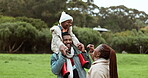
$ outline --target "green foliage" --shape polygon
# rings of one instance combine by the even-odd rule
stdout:
[[[40,19],[36,19],[24,17],[18,17],[17,16],[16,21],[21,21],[26,22],[31,24],[39,30],[41,30],[43,28],[47,28],[48,27],[46,23]]]
[[[26,41],[32,41],[37,38],[38,34],[38,32],[35,27],[34,28],[31,24],[24,22],[19,22],[11,23],[8,22],[0,24],[0,30],[2,33],[0,35],[0,39],[3,40],[4,45],[8,45],[5,47],[7,49],[9,46],[9,50],[10,52],[10,47],[13,47],[13,44],[18,45],[21,43],[25,42]]]
[[[68,0],[0,0],[0,13],[3,15],[18,17],[18,16],[22,17],[23,16],[32,18],[36,18],[44,20],[49,26],[52,26],[58,19],[58,17],[63,10],[66,10],[66,1]]]
[[[0,37],[1,43],[0,50],[7,51],[10,53],[27,53],[25,52],[34,53],[39,53],[43,52],[48,53],[50,50],[49,46],[51,39],[51,34],[49,29],[46,23],[40,20],[41,19],[36,19],[24,17],[18,17],[16,18],[3,16],[0,18],[2,21],[0,23],[0,32],[1,30]]]
[[[92,3],[90,3],[94,1],[92,0],[87,0],[87,2],[85,2],[81,0],[69,0],[71,1],[63,0],[11,0],[0,0],[0,25],[6,23],[8,23],[6,27],[0,29],[1,33],[0,46],[0,50],[4,50],[7,51],[10,47],[12,50],[13,46],[15,46],[19,47],[19,45],[23,44],[19,51],[30,51],[34,53],[37,53],[43,51],[46,53],[49,52],[50,48],[51,34],[48,27],[54,26],[52,25],[56,23],[57,23],[59,18],[62,11],[66,11],[66,12],[74,17],[74,21],[73,25],[76,26],[74,25],[81,27],[88,27],[92,28],[97,26],[100,25],[100,26],[108,29],[112,31],[108,33],[102,33],[102,35],[101,36],[92,31],[88,29],[84,29],[78,28],[83,31],[76,30],[74,28],[74,33],[78,36],[79,40],[86,45],[89,43],[93,43],[97,45],[101,43],[106,43],[110,44],[114,47],[121,51],[121,50],[125,49],[129,51],[139,52],[139,47],[142,46],[142,50],[147,53],[147,47],[146,42],[147,44],[147,38],[146,36],[148,35],[146,26],[148,15],[144,12],[133,9],[128,8],[122,5],[118,6],[113,6],[105,8],[103,7],[99,7]],[[11,45],[6,44],[7,39],[9,39]],[[18,24],[14,25],[14,23],[18,23],[19,22],[26,23],[24,24]],[[117,34],[113,35],[116,31],[121,33],[115,33]],[[94,12],[94,10],[98,10],[98,12]],[[136,31],[140,29],[141,30],[137,33],[138,32]],[[32,35],[30,33],[36,33]],[[23,35],[29,35],[27,36],[21,36]],[[14,16],[12,17],[7,17],[9,16]],[[38,19],[33,19],[35,18],[40,18]],[[8,16],[3,16],[3,15],[7,15]],[[19,27],[16,26],[19,25]],[[44,23],[46,22],[47,24]],[[132,30],[135,29],[137,30]],[[125,31],[128,30],[130,31]],[[121,32],[124,31],[126,32]],[[10,35],[13,34],[15,35]]]
[[[1,19],[0,23],[4,23],[9,21],[10,22],[14,22],[15,20],[15,18],[13,17],[4,16],[0,16],[0,20]]]
[[[12,39],[21,37],[19,38],[27,38],[31,39],[32,38],[36,38],[37,32],[38,32],[35,27],[34,28],[31,24],[24,22],[19,22],[11,23],[8,22],[0,24],[0,29],[2,33],[1,32],[1,37],[0,38],[9,39],[11,40]],[[13,37],[15,38],[12,38]]]
[[[74,25],[82,27],[94,27],[98,25],[98,21],[100,19],[94,15],[96,14],[93,12],[96,8],[99,8],[94,4],[90,3],[90,1],[85,2],[81,0],[77,0],[75,1],[70,1],[68,2],[66,8],[67,6],[68,11],[66,11],[70,13],[68,14],[71,14],[74,18]]]
[[[148,34],[148,26],[146,26],[140,29],[142,32],[143,32]]]
[[[98,45],[102,43],[105,43],[105,40],[101,37],[99,32],[93,30],[88,28],[83,28],[75,27],[73,33],[74,31],[74,33],[78,38],[80,41],[81,42],[86,46],[91,43],[91,44]]]
[[[127,30],[137,29],[138,31],[141,27],[145,26],[145,22],[147,21],[148,15],[146,13],[139,11],[135,9],[130,9],[124,6],[125,5],[122,5],[118,6],[113,6],[106,8],[103,7],[99,8],[99,12],[98,16],[99,15],[101,20],[99,21],[99,25],[103,27],[107,28],[113,31],[114,32],[119,32]]]
[[[101,34],[101,37],[105,39],[106,43],[108,43],[109,46],[110,44],[111,43],[114,36],[114,34],[110,31],[106,32],[102,32]]]
[[[122,50],[127,51],[133,53],[148,53],[148,36],[140,31],[136,32],[138,31],[134,30],[133,31],[129,31],[118,33],[115,34],[115,38],[114,36],[111,43],[112,47],[113,47],[120,52],[124,51]]]
[[[93,3],[93,0],[89,0],[85,1],[81,0],[28,0],[30,1],[24,0],[0,0],[0,14],[10,16],[17,17],[21,17],[23,16],[33,18],[37,18],[42,20],[48,24],[48,27],[52,27],[55,23],[57,23],[60,17],[61,12],[64,11],[65,11],[74,17],[74,25],[82,27],[91,27],[91,28],[99,25],[102,27],[108,28],[114,32],[119,32],[127,30],[131,30],[134,28],[138,30],[142,27],[147,23],[148,16],[145,12],[139,11],[135,9],[131,9],[126,7],[122,5],[118,6],[113,6],[105,8],[103,7],[99,7]]]
[[[39,33],[39,37],[36,41],[36,44],[34,48],[35,53],[51,53],[51,47],[50,49],[51,40],[52,38],[51,33],[49,28],[44,29],[46,28],[42,29]]]

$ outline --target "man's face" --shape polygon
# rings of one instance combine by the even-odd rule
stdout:
[[[71,36],[70,35],[66,35],[64,36],[63,37],[63,42],[68,48],[69,50],[71,48],[72,40]]]
[[[64,29],[69,29],[70,25],[71,27],[73,22],[72,20],[67,20],[61,23],[61,24]]]

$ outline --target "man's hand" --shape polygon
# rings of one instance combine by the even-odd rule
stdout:
[[[90,51],[89,51],[91,54],[94,50],[94,45],[92,44],[88,44],[87,47],[87,49],[88,47]]]
[[[60,48],[61,53],[65,56],[67,55],[66,51],[69,49],[65,46],[63,45],[61,45]]]
[[[83,44],[82,43],[78,43],[77,46],[80,51],[85,52],[85,48]]]

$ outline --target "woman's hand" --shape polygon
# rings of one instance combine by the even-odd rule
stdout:
[[[89,44],[88,43],[87,48],[89,48],[89,52],[92,53],[93,53],[94,49],[94,45],[93,44]]]

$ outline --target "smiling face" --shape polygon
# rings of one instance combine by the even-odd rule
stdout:
[[[67,20],[63,22],[62,21],[61,26],[65,29],[69,29],[70,25],[71,27],[73,22],[72,20]]]
[[[71,36],[69,35],[64,35],[63,38],[63,42],[68,48],[69,50],[71,48],[72,40]]]

